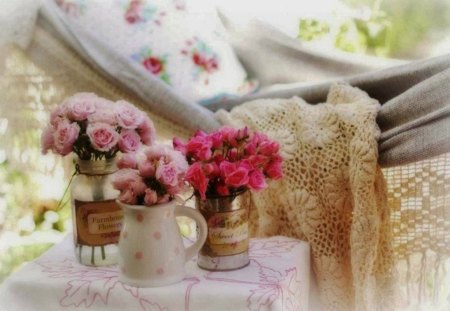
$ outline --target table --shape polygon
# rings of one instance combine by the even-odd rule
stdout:
[[[180,310],[224,310],[228,311],[243,310],[293,310],[304,311],[308,310],[310,271],[310,253],[309,244],[295,239],[278,236],[264,239],[251,239],[250,244],[250,265],[240,270],[224,272],[210,272],[198,268],[194,259],[186,264],[187,275],[183,281],[177,284],[156,288],[136,288],[125,285],[118,280],[118,271],[116,266],[100,267],[93,268],[80,265],[75,260],[71,238],[67,237],[36,260],[28,264],[8,278],[0,288],[0,311],[18,310],[22,311],[35,310],[141,310],[145,311]]]

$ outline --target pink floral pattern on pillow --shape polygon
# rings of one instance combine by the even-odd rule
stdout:
[[[86,0],[55,0],[55,2],[60,8],[60,9],[68,15],[74,17],[78,17],[84,14],[84,13],[86,9]]]
[[[140,50],[140,52],[131,56],[132,58],[142,64],[145,69],[154,75],[158,77],[163,81],[170,85],[171,84],[170,77],[167,71],[167,61],[168,57],[167,55],[159,56],[153,54],[151,49],[145,47]]]
[[[208,0],[53,0],[63,14],[61,18],[68,19],[67,27],[76,31],[82,29],[106,45],[105,48],[134,62],[138,62],[149,74],[158,78],[167,84],[187,100],[205,104],[247,94],[257,89],[257,83],[248,83],[247,75],[226,38],[225,30],[218,16],[213,3]]]
[[[161,10],[155,5],[145,0],[127,0],[125,6],[124,18],[126,22],[130,24],[134,24],[145,23],[151,21],[158,25],[161,25],[163,19],[166,15],[165,11]]]
[[[204,83],[208,85],[208,75],[217,72],[219,69],[219,64],[218,55],[203,41],[196,37],[192,37],[194,38],[186,40],[185,46],[181,51],[182,54],[190,58],[194,65],[195,65],[193,75],[194,79],[199,79],[204,76]]]

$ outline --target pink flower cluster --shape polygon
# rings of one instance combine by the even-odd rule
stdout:
[[[196,195],[200,196],[203,201],[206,197],[231,195],[248,189],[259,190],[267,187],[266,178],[279,179],[283,176],[282,169],[282,158],[279,153],[279,144],[261,133],[257,132],[250,134],[247,128],[239,129],[224,127],[219,130],[210,134],[199,131],[185,144],[176,137],[173,141],[174,148],[184,154],[190,166],[186,173],[186,179],[196,191]]]
[[[189,165],[182,154],[168,146],[162,145],[154,145],[152,146],[143,148],[137,153],[124,154],[118,162],[119,171],[116,174],[113,181],[113,186],[120,191],[119,200],[124,203],[134,205],[142,205],[151,206],[168,202],[173,199],[176,194],[180,193],[184,185],[184,176]]]
[[[67,99],[60,105],[53,110],[50,116],[50,123],[45,129],[42,135],[42,151],[45,155],[49,150],[64,156],[74,151],[82,160],[96,159],[103,157],[111,158],[119,151],[124,153],[135,152],[142,144],[149,145],[155,141],[155,131],[153,123],[144,113],[128,102],[124,101],[113,102],[91,93],[77,93]]]

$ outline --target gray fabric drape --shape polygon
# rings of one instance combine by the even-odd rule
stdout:
[[[361,63],[357,60],[330,58],[320,54],[310,55],[311,51],[305,50],[297,41],[258,23],[252,26],[246,31],[238,31],[231,26],[229,27],[235,49],[249,71],[262,76],[264,81],[285,83],[309,78],[304,74],[311,71],[311,65],[317,68],[316,73],[323,77],[329,75],[328,82],[285,85],[278,90],[265,91],[238,99],[220,102],[207,106],[213,110],[224,109],[228,110],[247,101],[260,98],[287,98],[298,95],[310,103],[325,102],[331,83],[344,82],[362,89],[382,104],[377,120],[382,132],[379,142],[380,164],[384,167],[400,165],[424,159],[450,151],[450,54],[426,60],[403,64],[384,69],[346,77],[336,78],[336,74],[344,74],[367,71],[372,65],[373,59],[367,59],[367,63]],[[277,66],[279,60],[285,68],[293,68],[289,71],[282,71],[282,75],[278,75]],[[395,63],[382,63],[381,66],[389,66]]]

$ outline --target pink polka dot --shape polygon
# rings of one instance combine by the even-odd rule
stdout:
[[[135,257],[137,260],[141,260],[143,256],[143,253],[140,251],[139,251],[135,253]]]
[[[162,268],[158,268],[156,272],[158,272],[156,273],[160,275],[164,274],[164,269]]]
[[[158,231],[154,233],[153,236],[155,239],[160,240],[161,236],[161,233]]]
[[[175,255],[179,255],[180,254],[180,250],[177,246],[175,249]]]
[[[125,231],[123,233],[123,238],[126,239],[128,235],[128,233],[129,232]]]
[[[144,218],[144,216],[140,213],[138,213],[136,217],[137,221],[139,222],[143,222]]]

